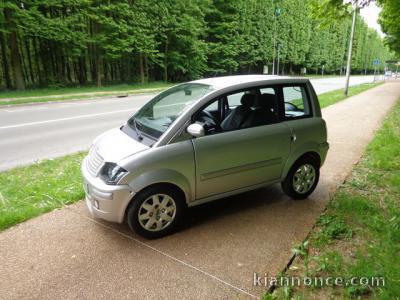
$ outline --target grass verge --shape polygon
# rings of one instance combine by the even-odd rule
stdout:
[[[382,127],[368,147],[360,163],[356,166],[351,175],[339,189],[328,205],[326,210],[319,218],[315,227],[305,242],[293,249],[296,257],[288,270],[283,276],[310,277],[317,277],[321,278],[336,277],[344,278],[344,284],[340,286],[328,286],[314,283],[307,287],[281,287],[275,290],[273,294],[265,295],[265,299],[337,299],[349,298],[397,299],[400,294],[400,173],[400,102],[395,107],[385,120]],[[357,285],[351,284],[351,278],[357,278]]]
[[[82,186],[82,179],[80,171],[80,165],[85,153],[79,153],[60,158],[44,161],[25,167],[21,167],[13,169],[0,173],[0,230],[11,226],[41,214],[74,202],[84,197],[84,192]]]
[[[20,91],[0,92],[0,105],[6,105],[30,103],[70,100],[84,100],[99,97],[120,95],[123,94],[135,94],[159,91],[174,85],[170,83],[158,82],[152,82],[152,83],[129,85],[119,85],[104,87],[86,87],[64,88],[54,88]]]
[[[38,215],[77,201],[83,198],[84,194],[81,183],[80,164],[85,154],[80,153],[55,159],[42,161],[26,167],[22,167],[6,171],[0,173],[0,230],[4,229]],[[343,99],[343,92],[339,91],[336,91],[318,96],[323,102],[323,107]],[[350,94],[353,95],[367,89],[367,86],[361,87],[350,87]],[[376,85],[369,85],[368,88],[374,87]]]

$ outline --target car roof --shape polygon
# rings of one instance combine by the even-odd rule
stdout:
[[[268,81],[270,83],[277,82],[275,83],[290,82],[305,82],[309,80],[305,78],[271,75],[236,75],[234,76],[227,76],[208,78],[201,79],[199,80],[191,81],[191,83],[196,83],[209,85],[216,89],[222,89],[228,87],[232,87],[238,85],[249,83],[253,83],[264,82]]]

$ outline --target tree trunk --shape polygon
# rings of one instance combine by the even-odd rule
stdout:
[[[80,57],[78,60],[78,70],[77,74],[78,80],[80,85],[84,85],[86,82],[86,68],[85,66],[86,62],[85,57]]]
[[[16,30],[15,29],[10,32],[9,41],[10,48],[11,54],[11,67],[13,71],[14,79],[17,90],[23,90],[25,89],[25,85],[22,70],[22,65],[21,65],[19,49],[18,44],[18,39]],[[12,17],[10,12],[9,9],[5,9],[4,12],[5,19],[9,26],[9,28],[15,28],[12,23]]]
[[[3,74],[5,81],[5,86],[7,89],[11,89],[12,88],[12,84],[10,76],[9,67],[7,57],[7,53],[5,45],[6,38],[4,33],[3,32],[2,37],[1,49],[2,55],[3,70]]]
[[[103,67],[103,59],[99,51],[96,51],[96,83],[97,87],[101,87],[102,85]]]
[[[163,78],[166,83],[168,80],[168,63],[167,58],[168,50],[168,46],[169,40],[168,42],[168,37],[167,37],[165,42],[164,55],[164,71]]]
[[[30,81],[29,78],[29,71],[26,63],[25,54],[24,52],[22,38],[17,38],[18,41],[22,41],[18,45],[20,55],[20,59],[22,67],[22,73],[24,80],[26,86],[27,83],[28,85]]]
[[[66,73],[67,81],[71,83],[74,82],[73,75],[73,73],[71,69],[71,64],[69,60],[69,58],[67,58],[66,61]]]
[[[35,69],[37,73],[38,83],[39,81],[39,86],[43,86],[44,85],[43,72],[43,67],[42,69],[43,64],[41,61],[40,52],[40,48],[38,44],[37,37],[33,38],[32,45],[34,52],[34,60],[33,60],[35,63]]]
[[[27,39],[25,42],[26,53],[28,60],[29,71],[30,75],[30,79],[33,85],[34,83],[35,85],[36,80],[33,68],[31,56],[30,42]]]
[[[13,71],[15,84],[18,91],[19,90],[23,90],[25,89],[25,85],[22,71],[22,67],[20,59],[20,55],[19,51],[17,35],[15,31],[14,31],[10,33],[10,39],[11,59],[11,63]]]
[[[148,82],[149,78],[149,70],[148,63],[148,59],[147,55],[144,56],[145,72],[145,81]]]
[[[46,53],[50,59],[50,65],[49,63],[50,69],[50,75],[51,77],[50,82],[53,84],[56,80],[56,75],[57,73],[56,68],[57,70],[56,63],[56,59],[54,58],[55,52],[55,51],[53,48],[52,41],[48,41],[46,42],[47,48],[46,46],[47,53]]]
[[[139,64],[140,78],[140,82],[143,83],[145,82],[144,73],[143,55],[142,53],[141,53],[139,53]]]

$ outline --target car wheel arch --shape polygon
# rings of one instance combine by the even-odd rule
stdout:
[[[179,189],[184,194],[184,198],[186,203],[190,202],[193,196],[194,190],[191,186],[190,181],[182,174],[174,170],[168,169],[158,169],[143,173],[131,180],[129,184],[132,188],[135,194],[139,193],[144,189],[157,184],[171,185]]]
[[[157,188],[164,187],[166,188],[175,190],[176,192],[180,194],[183,200],[187,207],[187,199],[184,191],[177,185],[173,183],[169,182],[156,182],[158,183],[153,183],[139,190],[131,199],[125,208],[124,215],[124,220],[126,220],[129,207],[133,204],[136,195],[143,192],[144,190]]]
[[[282,175],[282,179],[283,181],[286,177],[289,171],[295,163],[299,160],[304,158],[305,157],[309,157],[316,161],[320,167],[321,165],[321,157],[317,150],[312,149],[305,152],[300,153],[294,156],[292,156],[293,158],[287,161],[284,168]]]

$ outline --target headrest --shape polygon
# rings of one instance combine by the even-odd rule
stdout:
[[[261,95],[260,100],[258,104],[258,105],[262,107],[273,108],[276,106],[276,95],[274,94],[265,93]]]
[[[241,105],[249,107],[254,106],[256,98],[256,95],[246,93],[242,96],[241,101]]]

